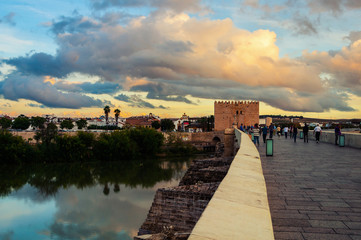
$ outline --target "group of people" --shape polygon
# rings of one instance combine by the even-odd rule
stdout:
[[[267,135],[268,133],[271,140],[276,132],[279,139],[283,132],[283,134],[287,140],[288,136],[296,142],[297,137],[299,130],[295,125],[291,125],[290,127],[286,126],[281,130],[281,126],[276,126],[271,123],[269,127],[265,126],[261,127],[257,123],[253,126],[244,127],[241,123],[240,130],[249,133],[253,133],[253,140],[254,144],[259,146],[259,139],[262,134],[264,144],[266,141]],[[322,129],[318,123],[314,128],[313,133],[316,139],[316,143],[319,143],[321,134],[322,133]],[[302,130],[303,134],[303,139],[305,143],[308,142],[309,127],[306,123]],[[337,146],[339,137],[341,134],[341,129],[340,125],[335,127],[335,143]]]

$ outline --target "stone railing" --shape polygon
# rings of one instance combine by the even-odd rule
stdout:
[[[348,132],[342,131],[342,134],[345,135],[345,146],[357,148],[361,148],[361,133],[357,132],[358,131],[352,132]],[[332,143],[333,145],[335,142],[335,134],[333,130],[323,130],[320,137],[320,142]],[[315,136],[313,135],[313,131],[310,131],[309,134],[309,139],[311,140],[315,140]]]
[[[268,203],[266,186],[263,174],[260,157],[256,148],[247,135],[235,129],[237,141],[240,147],[233,161],[227,174],[221,183],[198,221],[189,237],[190,240],[201,239],[249,239],[274,239],[271,217]]]

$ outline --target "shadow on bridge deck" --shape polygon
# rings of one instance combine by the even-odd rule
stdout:
[[[275,239],[361,239],[361,149],[349,148],[343,148],[330,144],[311,141],[304,143],[302,139],[298,139],[296,144],[292,140],[281,137],[279,140],[277,136],[274,140],[274,157],[265,157],[265,144],[261,143],[259,150],[266,183]]]

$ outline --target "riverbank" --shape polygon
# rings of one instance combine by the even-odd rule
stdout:
[[[146,239],[151,236],[162,238],[183,239],[187,239],[195,225],[217,189],[220,183],[227,173],[230,165],[233,159],[231,156],[227,158],[217,158],[194,160],[177,187],[158,189],[155,196],[147,217],[139,230],[138,237],[133,238],[139,240]]]

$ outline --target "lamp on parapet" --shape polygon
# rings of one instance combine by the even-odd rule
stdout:
[[[340,147],[344,147],[345,145],[345,134],[344,136],[343,134],[339,136],[339,145]]]
[[[266,142],[266,156],[273,156],[273,151],[274,147],[273,146],[273,139],[267,139]]]

